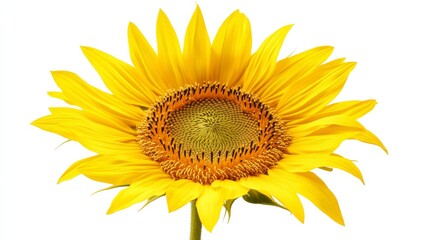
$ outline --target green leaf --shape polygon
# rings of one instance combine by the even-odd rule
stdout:
[[[233,204],[236,199],[231,199],[227,200],[224,204],[224,206],[226,210],[224,217],[224,219],[227,214],[228,214],[228,222],[230,221],[231,213],[232,204]]]
[[[274,201],[271,197],[265,195],[255,190],[251,190],[246,194],[248,195],[243,195],[242,198],[246,201],[250,203],[257,204],[267,205],[271,206],[275,206],[283,209],[288,210],[288,209]]]

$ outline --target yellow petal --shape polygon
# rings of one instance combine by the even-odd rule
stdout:
[[[129,23],[128,32],[128,37],[129,47],[131,59],[133,63],[136,67],[142,74],[145,83],[146,87],[151,89],[157,95],[164,95],[168,87],[164,81],[160,81],[161,77],[160,71],[159,61],[158,57],[153,49],[146,39],[136,26],[132,23]]]
[[[224,203],[224,199],[222,199],[222,195],[221,188],[215,188],[206,185],[203,192],[196,202],[196,205],[200,219],[205,228],[210,232],[211,232],[218,221],[221,209]]]
[[[301,53],[286,58],[279,61],[276,65],[274,72],[275,81],[278,81],[292,83],[314,71],[318,67],[331,55],[334,49],[332,46],[320,46],[305,51]]]
[[[218,180],[209,185],[204,186],[204,191],[198,199],[196,204],[200,218],[203,224],[207,230],[211,232],[218,220],[220,213],[222,207],[226,201],[226,200],[235,199],[244,195],[248,192],[249,189],[234,181],[228,180]]]
[[[33,122],[32,124],[44,130],[56,133],[63,136],[68,139],[77,141],[90,150],[103,155],[118,154],[137,154],[141,153],[141,149],[136,142],[135,135],[110,127],[108,125],[103,125],[90,120],[80,110],[68,108],[52,108],[51,110],[53,114],[41,118]]]
[[[325,116],[341,114],[342,115],[346,115],[351,117],[357,119],[363,116],[374,108],[377,102],[374,100],[366,100],[364,101],[350,101],[335,103],[327,106],[320,111],[317,115],[317,116],[321,116],[321,115]]]
[[[56,92],[50,91],[49,90],[48,95],[54,98],[56,98],[62,100],[71,105],[75,105],[71,102],[70,102],[64,94],[63,92]]]
[[[225,200],[234,199],[242,196],[246,194],[250,190],[237,182],[236,181],[226,180],[216,180],[218,181],[214,181],[211,185],[213,188],[217,188],[221,189],[222,197]]]
[[[378,137],[374,135],[371,131],[365,129],[363,132],[353,137],[353,139],[356,139],[363,142],[373,144],[380,147],[381,148],[388,154],[388,150],[387,149],[384,145],[378,138]]]
[[[333,220],[339,224],[344,225],[344,221],[339,207],[338,202],[335,196],[329,189],[323,181],[313,173],[309,172],[303,173],[289,173],[285,171],[279,171],[275,173],[279,175],[277,176],[290,180],[288,181],[295,190],[301,195],[307,198],[323,212]]]
[[[166,197],[169,211],[172,212],[182,207],[189,202],[199,197],[204,189],[202,185],[186,179],[181,179],[176,181],[171,184],[166,192]]]
[[[344,140],[349,139],[359,134],[360,134],[361,130],[356,131],[347,129],[343,132],[335,132],[313,136],[309,136],[293,139],[287,150],[291,154],[297,155],[300,154],[311,154],[315,153],[326,154],[331,154]]]
[[[265,175],[261,175],[253,177],[249,177],[241,179],[240,183],[247,188],[256,190],[267,196],[273,196],[299,220],[304,223],[304,210],[301,202],[297,195],[296,191],[291,187],[290,182],[286,179],[275,174],[271,174],[271,170],[268,171],[269,176]]]
[[[339,60],[334,63],[328,63],[323,65],[313,73],[305,77],[291,86],[288,91],[284,91],[284,94],[276,108],[278,112],[279,117],[290,120],[301,118],[313,115],[323,108],[336,97],[341,90],[349,74],[355,66],[355,63],[340,63],[343,62]]]
[[[117,120],[124,123],[126,125],[134,127],[136,123],[140,120],[143,114],[142,110],[138,107],[121,101],[114,96],[97,89],[88,84],[77,75],[73,73],[65,71],[53,71],[52,76],[57,84],[63,92],[62,95],[54,94],[54,96],[67,99],[68,103],[78,106],[91,114],[96,115],[104,119],[109,119],[113,121]]]
[[[130,155],[126,157],[116,156],[118,155],[110,156],[105,156],[99,155],[83,159],[72,164],[59,179],[58,183],[71,179],[81,174],[93,180],[108,183],[115,185],[129,185],[149,172],[160,168],[158,163],[148,159],[150,158],[142,154],[136,156]]]
[[[283,90],[287,89],[291,84],[311,73],[318,67],[330,56],[333,51],[333,47],[327,46],[323,46],[314,48],[284,59],[278,62],[270,78],[270,84],[267,84],[267,87],[260,93],[261,99],[266,103],[270,105],[276,105],[283,94]]]
[[[119,192],[112,202],[110,207],[107,213],[110,214],[115,212],[126,208],[135,204],[146,200],[151,197],[163,195],[168,188],[168,187],[174,180],[167,174],[163,172],[160,168],[158,172],[154,171],[150,176],[148,176],[137,182],[132,184],[127,188]]]
[[[109,118],[104,118],[99,115],[72,108],[63,108],[59,107],[57,108],[50,108],[51,113],[53,114],[53,118],[66,116],[71,119],[73,118],[75,122],[70,124],[71,129],[73,132],[73,127],[83,127],[78,125],[75,123],[79,122],[85,123],[89,126],[90,125],[96,128],[99,126],[104,128],[105,126],[106,136],[110,136],[111,133],[121,137],[120,141],[127,141],[135,136],[135,131],[133,130],[134,124],[128,126],[125,124],[110,116]],[[68,123],[59,123],[57,124],[65,127],[69,126]],[[119,140],[116,136],[114,139],[112,134],[112,140],[115,139]],[[74,131],[77,135],[79,134],[75,131]],[[81,117],[81,119],[77,118]]]
[[[246,16],[237,10],[230,15],[223,23],[219,29],[213,42],[211,59],[212,71],[212,81],[228,84],[231,87],[235,87],[236,85],[240,85],[240,78],[247,66],[250,58],[252,40],[250,23]]]
[[[360,101],[356,100],[354,101],[348,101],[336,103],[331,104],[323,108],[317,113],[306,118],[290,121],[290,124],[294,125],[297,124],[301,124],[305,122],[309,122],[321,118],[331,116],[339,115],[343,115],[348,116],[354,119],[358,119],[363,116],[374,108],[376,104],[376,100],[370,100]]]
[[[243,88],[251,92],[256,94],[260,92],[260,87],[266,87],[268,78],[273,71],[276,65],[278,54],[281,48],[283,41],[292,26],[293,25],[289,25],[281,28],[271,35],[264,41],[256,52],[252,56],[248,66],[242,78],[243,80]]]
[[[289,123],[288,133],[295,137],[301,137],[306,136],[319,130],[334,125],[352,129],[353,130],[362,130],[366,128],[354,119],[350,117],[342,115],[333,115],[335,116],[330,116],[318,119],[308,123],[304,123],[297,125],[293,125],[293,123]]]
[[[184,59],[187,64],[185,66],[189,68],[190,78],[187,83],[193,83],[197,82],[202,83],[208,80],[210,72],[210,68],[211,46],[210,41],[203,17],[200,8],[197,6],[195,11],[191,19],[186,31],[184,48]]]
[[[89,157],[76,162],[71,165],[63,174],[58,181],[58,183],[59,183],[70,180],[76,177],[81,174],[82,174],[80,170],[81,165],[85,164],[86,162],[95,160],[103,156],[99,155],[96,155],[96,156]]]
[[[88,47],[81,47],[82,51],[103,80],[105,84],[113,94],[125,102],[139,106],[150,106],[155,96],[151,89],[145,87],[143,82],[141,81],[142,77],[132,66],[108,54],[96,49]]]
[[[340,169],[349,173],[359,179],[364,183],[362,175],[359,169],[352,161],[347,159],[340,156],[329,155],[315,154],[304,154],[302,155],[286,155],[283,160],[279,161],[278,165],[284,169],[289,172],[307,172],[312,170],[316,168],[326,167],[330,167]]]
[[[68,121],[70,118],[65,116],[63,117],[57,116],[47,115],[36,120],[31,123],[32,125],[49,132],[55,133],[67,139],[72,140],[77,140],[78,138],[71,130],[66,127],[58,125],[64,121]]]
[[[170,88],[174,88],[176,89],[184,85],[186,77],[183,72],[184,68],[184,64],[179,42],[175,31],[170,22],[168,18],[162,10],[159,10],[156,32],[157,34],[158,51],[158,55],[160,60],[162,75],[162,79],[166,85]]]

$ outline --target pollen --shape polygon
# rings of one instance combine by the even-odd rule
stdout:
[[[187,179],[204,184],[209,184],[216,180],[239,180],[240,178],[264,174],[281,159],[292,139],[287,133],[286,124],[278,119],[270,108],[255,97],[248,93],[243,92],[240,88],[233,88],[217,83],[205,83],[192,85],[181,89],[169,92],[157,102],[148,110],[147,114],[137,126],[137,140],[144,154],[160,164],[161,168],[175,179]]]

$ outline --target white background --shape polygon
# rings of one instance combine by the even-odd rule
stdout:
[[[55,181],[72,162],[91,154],[76,143],[68,143],[55,150],[65,139],[30,126],[30,122],[48,113],[48,106],[64,106],[60,102],[49,98],[45,92],[57,89],[50,75],[50,70],[72,70],[94,85],[103,88],[101,81],[80,51],[79,45],[93,46],[129,62],[127,42],[127,26],[129,21],[134,22],[155,46],[155,24],[158,11],[161,7],[170,18],[181,40],[197,1],[202,10],[212,39],[222,21],[233,11],[239,9],[249,17],[252,25],[254,50],[269,34],[284,25],[294,23],[281,53],[281,58],[318,45],[335,45],[334,57],[345,57],[358,63],[337,101],[349,99],[376,99],[379,103],[373,111],[361,120],[383,140],[391,154],[386,155],[376,147],[351,141],[341,145],[339,152],[350,158],[359,160],[358,164],[364,175],[366,185],[340,171],[320,174],[337,196],[346,222],[346,227],[338,226],[304,198],[306,221],[303,225],[287,212],[275,208],[249,204],[240,200],[235,203],[231,222],[221,219],[212,234],[203,231],[203,239],[429,239],[428,156],[428,53],[428,24],[427,8],[423,1],[237,1],[231,0],[119,1],[1,1],[1,85],[2,107],[1,214],[1,237],[8,240],[35,239],[106,239],[188,239],[189,205],[169,215],[164,198],[160,199],[139,212],[139,205],[111,215],[104,215],[117,190],[90,195],[105,186],[82,177],[59,185]]]

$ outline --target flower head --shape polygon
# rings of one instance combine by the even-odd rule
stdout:
[[[277,61],[280,48],[291,26],[282,27],[267,38],[255,53],[251,54],[251,26],[245,15],[236,10],[225,20],[211,43],[201,12],[198,6],[188,26],[182,51],[175,32],[166,15],[160,10],[157,23],[157,52],[153,49],[135,25],[131,23],[128,31],[131,65],[93,48],[82,47],[83,52],[111,92],[104,92],[91,86],[74,73],[63,71],[51,72],[61,91],[49,94],[79,108],[51,108],[51,114],[32,122],[35,126],[80,143],[96,155],[74,163],[60,178],[61,182],[82,174],[94,180],[125,188],[114,198],[108,213],[112,213],[144,201],[148,202],[165,195],[170,212],[176,210],[195,199],[199,217],[204,225],[210,232],[217,223],[222,206],[229,210],[234,199],[242,197],[249,202],[276,205],[288,209],[299,221],[304,221],[304,210],[298,194],[307,198],[337,223],[344,224],[336,198],[320,178],[311,171],[317,168],[336,168],[346,171],[363,181],[360,171],[352,161],[333,153],[345,139],[354,139],[384,147],[380,140],[357,121],[376,105],[374,100],[331,103],[343,86],[355,63],[338,59],[326,62],[333,50],[330,46],[317,47]]]

